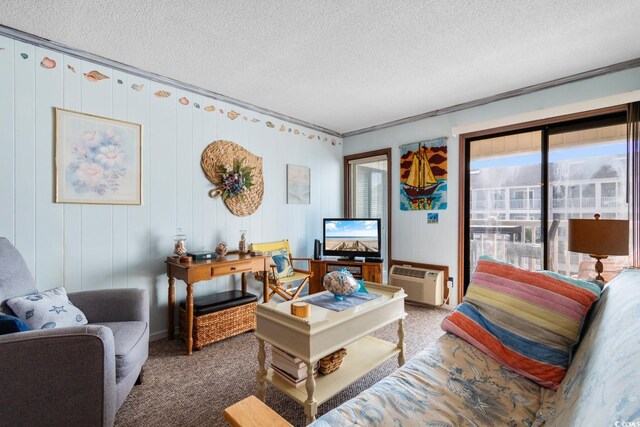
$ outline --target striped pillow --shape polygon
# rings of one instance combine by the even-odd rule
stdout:
[[[596,284],[568,278],[552,272],[535,272],[526,270],[483,256],[479,261],[462,303],[442,321],[442,329],[452,333],[467,341],[485,353],[516,372],[535,381],[542,386],[555,390],[564,377],[569,365],[572,349],[578,342],[585,317],[593,303],[599,298],[600,290]]]

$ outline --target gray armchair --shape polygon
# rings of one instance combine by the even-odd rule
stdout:
[[[0,388],[4,391],[0,408],[0,424],[15,426],[112,426],[116,412],[125,400],[135,383],[141,381],[143,365],[148,356],[149,330],[148,293],[143,289],[114,289],[68,293],[69,300],[84,313],[90,324],[82,326],[38,330],[0,335]],[[11,298],[38,292],[23,257],[6,238],[0,238],[0,311],[13,314],[4,302]]]

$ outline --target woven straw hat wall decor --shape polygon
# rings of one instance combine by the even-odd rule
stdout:
[[[235,143],[230,141],[219,140],[209,144],[202,153],[201,166],[206,176],[217,188],[209,192],[210,197],[221,197],[229,210],[236,216],[246,216],[255,212],[262,202],[264,191],[262,164],[262,158],[257,156]]]

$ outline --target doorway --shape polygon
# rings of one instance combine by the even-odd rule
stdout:
[[[628,206],[626,198],[627,172],[626,107],[620,106],[574,117],[555,118],[543,123],[525,125],[515,129],[499,129],[478,134],[461,136],[463,197],[461,204],[462,256],[461,268],[465,291],[480,255],[489,255],[530,270],[547,269],[567,276],[580,275],[582,262],[589,262],[588,256],[568,251],[567,236],[568,220],[574,218],[592,218],[596,212],[607,218],[628,219]],[[629,257],[615,257],[616,265],[628,265]]]
[[[387,282],[388,263],[391,258],[391,222],[390,199],[391,184],[390,179],[391,148],[350,155],[344,157],[344,214],[346,218],[381,218],[381,255],[383,259],[383,282]]]

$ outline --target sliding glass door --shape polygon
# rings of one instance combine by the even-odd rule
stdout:
[[[482,255],[489,255],[525,268],[534,269],[541,268],[543,257],[542,239],[540,230],[542,215],[541,195],[542,135],[541,131],[534,131],[484,139],[475,141],[470,146],[469,199],[469,268],[473,272],[477,259]]]
[[[604,218],[628,219],[628,206],[626,198],[627,159],[626,130],[626,113],[621,112],[571,121],[553,123],[523,130],[492,134],[465,140],[466,165],[465,192],[464,284],[468,283],[480,255],[489,255],[530,270],[547,269],[564,274],[584,277],[592,275],[593,261],[586,255],[568,252],[567,246],[567,219],[572,218],[592,218],[597,212]],[[613,270],[628,264],[628,257],[613,257],[607,261]]]
[[[616,124],[616,120],[593,123],[593,126],[577,125],[550,129],[549,134],[549,197],[547,269],[566,275],[577,275],[581,277],[595,277],[594,262],[588,255],[568,252],[567,220],[571,218],[593,219],[595,213],[599,213],[603,219],[628,219],[628,205],[626,200],[627,162],[626,124]],[[628,264],[628,257],[611,257],[604,262],[608,270],[618,270]]]

